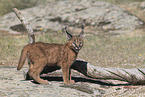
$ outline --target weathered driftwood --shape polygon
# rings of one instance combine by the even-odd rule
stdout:
[[[88,77],[90,77],[96,79],[101,79],[105,80],[106,79],[119,80],[127,82],[131,84],[145,84],[145,68],[137,68],[131,69],[115,68],[109,68],[97,67],[88,63],[88,62],[76,60],[73,64],[72,67],[72,69],[74,69],[78,71]]]
[[[27,22],[27,21],[24,17],[22,13],[23,12],[20,12],[17,8],[13,8],[13,10],[18,18],[21,22],[27,31],[28,36],[29,40],[29,43],[31,43],[35,42],[35,38],[33,30],[31,27],[29,22]]]
[[[99,67],[92,65],[85,61],[76,60],[72,65],[71,68],[78,71],[79,72],[88,77],[96,79],[101,79],[105,80],[108,79],[115,80],[119,80],[127,82],[131,84],[145,84],[145,68],[137,68],[131,69],[115,68],[107,68]],[[35,42],[34,38],[34,34],[32,29],[29,24],[30,23],[27,23],[25,19],[22,15],[20,11],[19,12],[16,8],[14,9],[13,9],[15,13],[18,17],[24,26],[27,30],[28,31],[29,43],[31,43]],[[46,73],[54,71],[60,69],[60,67],[52,67],[46,66],[41,73]]]

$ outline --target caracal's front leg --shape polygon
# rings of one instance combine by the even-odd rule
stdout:
[[[70,84],[74,84],[75,82],[76,81],[72,80],[71,75],[71,69],[69,67],[69,80]]]
[[[62,64],[61,66],[63,75],[63,80],[66,85],[74,84],[76,82],[72,80],[71,79],[70,66],[71,65],[66,64]]]
[[[63,80],[66,85],[69,85],[69,69],[67,68],[69,68],[67,64],[62,64],[61,67],[63,75]]]

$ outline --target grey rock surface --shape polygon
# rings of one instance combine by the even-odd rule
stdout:
[[[113,30],[111,31],[118,30],[132,30],[136,28],[138,26],[143,24],[143,22],[135,16],[134,16],[130,14],[124,9],[120,8],[117,6],[103,1],[85,0],[75,0],[71,1],[58,1],[52,2],[47,4],[34,7],[23,10],[22,11],[26,19],[30,22],[33,29],[37,29],[42,28],[46,30],[50,30],[57,31],[62,30],[65,24],[66,25],[78,28],[78,27],[82,26],[82,24],[86,26],[90,26],[97,30],[98,27],[101,27],[102,30]],[[0,29],[5,29],[9,30],[10,28],[14,31],[13,27],[19,25],[17,24],[21,24],[19,20],[18,20],[16,16],[13,12],[8,14],[7,14],[2,17],[0,17]]]
[[[57,78],[57,76],[55,76],[52,80],[53,81],[48,81],[51,83],[48,85],[43,85],[37,84],[32,82],[32,80],[24,80],[23,75],[23,71],[26,71],[27,69],[28,68],[24,68],[20,71],[17,71],[15,66],[0,66],[0,70],[1,74],[0,75],[0,97],[90,97],[98,95],[102,96],[105,92],[105,90],[101,89],[99,89],[100,85],[96,84],[96,85],[92,83],[93,84],[87,84],[87,82],[77,82],[75,85],[67,86],[63,84],[63,82],[64,81],[58,80],[62,78],[61,76]],[[60,71],[56,71],[60,74],[62,72]],[[52,79],[48,79],[50,80]]]
[[[83,77],[83,75],[81,75],[77,72],[76,71],[72,71],[72,76],[75,78],[73,79],[77,82],[73,85],[67,86],[63,84],[61,73],[62,73],[61,70],[56,71],[49,74],[45,77],[45,80],[47,80],[51,83],[48,85],[42,85],[34,83],[32,80],[24,80],[23,73],[23,71],[25,71],[29,68],[25,66],[25,67],[21,68],[23,69],[19,71],[16,70],[16,66],[0,66],[0,97],[121,97],[119,96],[128,97],[132,96],[137,97],[144,97],[145,94],[144,89],[145,91],[145,86],[143,85],[139,86],[141,85],[134,86],[130,85],[125,82],[112,80],[108,81],[91,79]]]
[[[145,9],[145,0],[144,2],[141,2],[140,6],[139,4],[139,8],[143,9],[144,11]]]

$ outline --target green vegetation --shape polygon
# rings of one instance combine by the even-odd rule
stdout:
[[[140,67],[144,67],[145,59],[144,61],[145,55],[144,51],[145,47],[145,36],[142,31],[138,31],[138,32],[137,36],[135,33],[116,35],[115,36],[105,35],[101,33],[96,36],[92,35],[89,35],[85,36],[85,44],[81,51],[80,52],[78,57],[87,61],[92,64],[97,65],[95,66],[110,67],[118,67],[127,68]],[[2,65],[2,62],[6,64],[7,63],[10,65],[16,65],[20,56],[21,49],[28,43],[28,39],[27,35],[12,35],[8,34],[6,35],[2,35],[2,37],[0,39],[0,53],[1,51],[0,58],[0,62]],[[36,41],[50,42],[53,43],[65,43],[66,41],[66,37],[65,33],[61,32],[45,33],[42,32],[42,34],[36,34]]]
[[[109,36],[89,36],[85,37],[85,45],[83,49],[80,54],[81,57],[87,61],[98,66],[105,67],[109,67],[128,68],[143,67],[144,62],[145,64],[144,56],[145,58],[144,50],[145,46],[144,41],[145,41],[145,37],[144,35],[140,36],[129,35],[125,34],[127,35]]]

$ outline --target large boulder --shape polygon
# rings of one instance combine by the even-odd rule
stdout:
[[[113,4],[108,3],[103,1],[83,0],[77,0],[72,1],[58,1],[35,7],[26,9],[22,11],[24,15],[29,21],[30,22],[33,29],[37,29],[42,28],[47,30],[48,29],[56,31],[61,30],[63,30],[62,29],[64,25],[68,25],[74,27],[80,27],[82,24],[86,26],[92,27],[96,29],[99,27],[100,28],[103,30],[113,30],[111,31],[118,30],[132,30],[136,28],[138,26],[143,24],[143,22],[135,16],[134,16],[130,14],[124,9],[120,8],[117,6]],[[14,28],[19,28],[20,21],[19,21],[16,16],[13,12],[8,14],[7,14],[0,18],[0,29],[7,29],[18,30]]]

